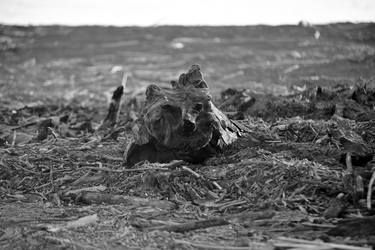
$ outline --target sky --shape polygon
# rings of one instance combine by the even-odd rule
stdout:
[[[106,25],[125,26],[134,25],[141,26],[164,25],[243,25],[266,24],[270,25],[289,24],[295,24],[302,20],[315,24],[338,22],[375,22],[375,0],[229,0],[111,0],[0,0],[0,23],[28,25],[48,25],[52,24],[73,25]]]

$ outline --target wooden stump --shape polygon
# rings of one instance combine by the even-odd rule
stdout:
[[[150,162],[168,162],[175,159],[183,160],[194,163],[198,163],[203,161],[214,154],[221,151],[225,146],[230,144],[236,140],[241,134],[241,129],[216,107],[212,102],[208,87],[205,81],[198,65],[193,65],[187,73],[180,75],[178,82],[172,81],[172,89],[162,89],[158,86],[153,84],[148,87],[146,91],[146,102],[140,118],[133,128],[134,136],[133,142],[129,144],[126,154],[126,161],[128,165],[132,165],[138,162],[146,160]]]

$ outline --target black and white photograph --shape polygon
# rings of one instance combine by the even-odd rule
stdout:
[[[372,250],[375,246],[375,0],[55,0],[0,0],[0,249],[11,250],[38,249],[83,250],[152,249],[213,250]]]

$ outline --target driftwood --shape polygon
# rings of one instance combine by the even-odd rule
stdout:
[[[241,135],[242,129],[233,122],[214,105],[209,94],[209,90],[198,65],[193,65],[186,74],[182,74],[177,82],[173,81],[171,89],[162,89],[156,85],[150,85],[146,91],[146,102],[141,116],[133,128],[134,136],[134,140],[128,147],[126,154],[126,161],[128,165],[132,165],[138,162],[145,160],[152,162],[168,162],[175,159],[183,160],[194,163],[202,162],[215,153],[219,152],[227,145],[231,144]]]

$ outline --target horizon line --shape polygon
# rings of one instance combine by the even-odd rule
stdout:
[[[371,21],[367,20],[355,21],[344,20],[340,21],[324,22],[320,22],[314,23],[303,20],[296,23],[282,23],[276,24],[266,23],[244,24],[166,24],[152,24],[148,25],[132,24],[126,24],[122,25],[116,24],[75,24],[53,23],[43,23],[39,24],[35,23],[22,23],[0,22],[0,26],[23,26],[27,27],[34,26],[44,27],[55,26],[78,27],[119,27],[117,28],[126,27],[138,27],[142,28],[161,27],[170,27],[168,26],[177,27],[236,27],[259,26],[269,26],[273,27],[282,26],[298,26],[302,23],[304,23],[308,26],[320,26],[338,24],[375,24],[375,20]]]

